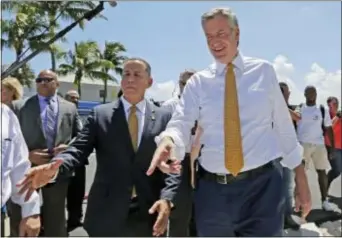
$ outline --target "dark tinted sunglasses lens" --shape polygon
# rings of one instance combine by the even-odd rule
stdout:
[[[47,82],[48,83],[54,80],[52,79],[54,78],[37,78],[36,81],[36,83]]]

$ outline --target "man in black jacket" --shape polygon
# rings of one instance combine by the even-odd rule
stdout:
[[[62,176],[71,172],[77,165],[82,164],[91,152],[96,148],[97,170],[88,198],[88,204],[84,224],[85,229],[91,237],[142,236],[159,236],[164,234],[166,230],[170,211],[173,205],[173,199],[179,183],[179,175],[173,174],[164,175],[160,170],[152,176],[147,176],[146,172],[151,162],[156,146],[154,139],[165,127],[171,117],[170,113],[154,107],[149,101],[144,99],[145,92],[152,84],[151,67],[145,60],[138,58],[133,58],[125,61],[121,83],[123,95],[120,99],[112,103],[105,104],[95,107],[88,119],[81,132],[68,150],[55,157],[53,163],[32,169],[20,185],[23,185],[23,191],[27,190],[31,191],[38,187],[43,185],[55,176]],[[174,173],[180,172],[180,164],[174,166]]]

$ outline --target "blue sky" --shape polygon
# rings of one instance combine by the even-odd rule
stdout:
[[[107,4],[104,13],[108,20],[94,20],[88,23],[84,31],[77,28],[67,35],[68,43],[64,45],[67,49],[72,46],[75,41],[88,40],[96,40],[103,46],[105,40],[122,42],[126,47],[130,56],[136,56],[146,58],[151,64],[154,78],[157,83],[172,80],[177,80],[180,72],[186,68],[202,69],[213,61],[207,49],[205,40],[200,23],[201,14],[213,7],[222,6],[231,7],[236,13],[240,22],[241,40],[241,50],[244,55],[260,57],[268,60],[273,61],[277,55],[282,55],[288,58],[295,68],[293,79],[300,89],[305,84],[302,79],[309,70],[314,61],[328,72],[334,72],[341,68],[341,2],[216,2],[212,1],[202,2],[162,2],[120,2],[116,8],[110,8]],[[50,67],[50,60],[48,55],[40,55],[30,62],[36,72],[42,69]],[[3,60],[6,64],[13,59],[13,53],[5,51],[3,55]]]

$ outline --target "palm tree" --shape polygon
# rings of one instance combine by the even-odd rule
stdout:
[[[82,78],[85,77],[92,79],[109,80],[116,80],[113,76],[107,72],[103,70],[105,68],[110,70],[115,68],[112,62],[103,58],[102,60],[99,48],[97,43],[93,41],[87,41],[85,42],[75,43],[74,47],[74,51],[70,51],[67,53],[65,58],[66,62],[59,65],[57,72],[60,75],[65,76],[69,74],[75,74],[74,83],[77,86],[79,94],[81,98],[81,86]]]
[[[23,4],[17,7],[17,11],[16,15],[14,19],[1,19],[1,49],[6,48],[14,50],[16,60],[20,60],[23,54],[28,43],[27,39],[38,32],[40,32],[43,26],[44,22],[40,21],[40,19],[37,13],[37,9],[27,4],[23,3]],[[34,77],[34,73],[28,64],[26,64],[11,75],[17,77],[20,82],[24,85],[30,86],[30,82]],[[11,4],[7,3],[9,4],[2,5],[2,10],[11,9],[15,4]]]
[[[113,63],[114,68],[110,69],[111,68],[103,68],[103,71],[107,73],[111,70],[116,74],[120,76],[122,76],[123,66],[124,61],[128,58],[127,57],[122,55],[122,53],[126,52],[126,49],[123,44],[122,44],[118,42],[105,42],[105,46],[104,51],[101,55],[101,58],[109,61]],[[106,103],[108,86],[108,81],[104,79],[104,90],[103,103]],[[115,78],[113,78],[113,81],[117,83],[119,81]]]
[[[39,13],[42,17],[47,19],[46,30],[40,34],[35,36],[30,39],[32,48],[36,48],[40,46],[41,42],[51,38],[56,34],[56,30],[60,28],[59,18],[65,21],[75,21],[82,17],[86,12],[95,8],[96,4],[91,1],[38,1],[34,3],[39,10]],[[50,54],[51,58],[51,67],[54,72],[57,66],[56,65],[57,61],[61,59],[61,58],[57,56],[63,56],[65,52],[56,44],[51,44],[49,48],[45,51]],[[85,26],[85,21],[81,21],[78,26],[83,30]],[[97,17],[106,19],[103,15],[99,14]],[[66,41],[66,38],[62,38],[61,41]]]

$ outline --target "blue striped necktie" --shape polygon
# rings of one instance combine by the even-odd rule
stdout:
[[[45,133],[47,145],[48,150],[50,151],[54,148],[55,136],[55,114],[54,109],[51,98],[46,98],[47,105],[46,110],[46,122]]]

